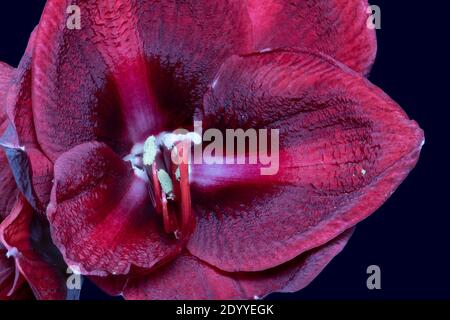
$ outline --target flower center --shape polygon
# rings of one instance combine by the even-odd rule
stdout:
[[[181,238],[184,234],[189,231],[192,221],[191,202],[189,176],[189,162],[191,146],[192,143],[199,143],[200,136],[195,133],[180,134],[168,133],[163,133],[157,136],[152,136],[148,137],[144,144],[136,145],[130,154],[123,160],[130,161],[137,176],[149,182],[149,193],[152,204],[156,211],[162,218],[163,227],[166,233],[173,233],[177,239]]]

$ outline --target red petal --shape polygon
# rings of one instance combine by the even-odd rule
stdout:
[[[6,258],[7,250],[0,243],[0,300],[33,300],[34,296],[30,288],[23,277],[18,270],[17,270],[13,259]]]
[[[0,242],[0,300],[34,300],[34,295],[24,278],[17,269],[15,265],[14,260],[7,257],[6,255],[8,251]]]
[[[8,91],[10,85],[10,81],[14,73],[14,69],[8,65],[4,63],[0,62],[0,135],[2,135],[5,130],[7,125],[6,118],[6,95]]]
[[[80,145],[61,155],[55,163],[55,180],[47,213],[51,226],[53,239],[63,254],[67,263],[78,268],[82,274],[104,276],[111,274],[126,274],[134,267],[149,269],[166,261],[178,253],[185,244],[185,240],[178,241],[163,232],[160,218],[153,210],[148,194],[147,183],[134,176],[131,166],[118,157],[113,151],[104,144],[94,142]]]
[[[14,178],[12,174],[6,157],[3,151],[0,150],[0,203],[0,222],[8,216],[13,206],[17,196],[18,192],[16,184]]]
[[[19,196],[17,201],[10,215],[3,222],[0,226],[0,239],[16,262],[17,267],[30,285],[37,299],[52,300],[62,300],[66,298],[66,279],[64,275],[65,269],[65,265],[48,238],[45,237],[43,226],[38,217],[33,214],[33,210],[22,196]]]
[[[198,223],[188,247],[191,253],[210,264],[227,271],[258,271],[273,267],[290,260],[301,253],[323,244],[368,216],[385,202],[416,164],[424,140],[422,131],[414,121],[409,120],[400,107],[381,91],[361,76],[324,55],[306,52],[275,52],[244,57],[232,57],[222,68],[216,80],[216,84],[206,96],[203,123],[207,128],[271,128],[280,130],[280,171],[274,176],[261,176],[257,166],[241,165],[194,166],[192,171],[193,195],[193,206],[198,215]]]
[[[36,139],[33,120],[32,107],[31,76],[32,77],[31,67],[32,61],[32,53],[35,43],[36,30],[31,35],[24,54],[15,73],[10,80],[10,87],[8,93],[5,97],[6,109],[8,115],[8,119],[12,124],[16,132],[18,141],[14,141],[21,145],[19,146],[37,147],[38,143]]]
[[[267,48],[290,47],[304,47],[320,51],[333,57],[359,72],[368,73],[375,59],[377,47],[375,30],[368,27],[369,14],[367,0],[292,0],[288,1],[280,0],[248,0],[249,13],[253,24],[255,46],[258,51]]]
[[[7,251],[0,243],[0,300],[31,300],[35,298],[30,288],[23,277],[18,270],[17,270],[13,259],[6,258]]]
[[[49,201],[49,196],[51,188],[51,181],[53,177],[53,170],[52,165],[48,159],[42,154],[35,134],[32,109],[31,76],[31,54],[34,46],[35,32],[33,32],[24,55],[15,73],[11,78],[9,83],[10,87],[7,96],[5,97],[6,109],[8,117],[8,129],[5,133],[0,144],[2,144],[7,154],[9,162],[19,188],[36,210],[42,213]]]
[[[33,91],[35,122],[38,139],[45,153],[53,161],[62,153],[81,143],[95,140],[104,142],[119,153],[128,152],[129,144],[143,141],[151,134],[176,125],[191,118],[195,103],[199,102],[209,82],[225,58],[237,51],[248,43],[249,32],[242,32],[250,27],[244,3],[239,0],[200,0],[179,2],[174,0],[158,2],[148,0],[121,1],[80,1],[82,30],[71,30],[66,27],[68,16],[65,10],[74,1],[48,1],[40,23],[34,55]]]
[[[0,300],[5,300],[9,298],[9,294],[14,286],[15,268],[14,261],[6,257],[7,250],[0,244]]]
[[[0,201],[0,222],[9,214],[17,195],[17,188],[6,157],[3,151],[0,149],[0,192],[1,196]],[[6,64],[0,62],[0,135],[2,135],[7,127],[6,104],[6,95],[9,89],[11,80],[14,74],[14,69]]]
[[[124,295],[126,299],[144,300],[193,299],[191,300],[248,299],[262,298],[273,292],[296,292],[307,286],[343,248],[352,234],[352,229],[323,246],[298,257],[291,261],[277,268],[260,272],[250,273],[225,273],[208,265],[186,252],[169,265],[155,272],[148,276],[130,280],[125,288]]]

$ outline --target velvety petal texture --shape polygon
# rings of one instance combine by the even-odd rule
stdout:
[[[250,165],[197,165],[192,168],[193,206],[198,215],[198,224],[188,246],[191,253],[210,264],[225,271],[257,271],[271,268],[290,260],[302,253],[329,241],[375,211],[394,191],[416,164],[424,139],[423,133],[416,123],[408,118],[400,107],[378,88],[368,82],[364,77],[323,54],[306,51],[278,51],[267,53],[232,57],[222,67],[204,101],[203,118],[204,126],[214,128],[257,128],[278,129],[280,138],[279,172],[274,175],[262,175]]]
[[[0,62],[0,101],[2,101],[2,107],[3,105],[3,99],[4,99],[7,92],[9,86],[9,82],[14,73],[14,68],[13,68],[7,64],[2,62]]]
[[[9,89],[5,97],[5,109],[7,116],[5,120],[6,129],[3,135],[0,139],[0,145],[2,145],[7,157],[18,187],[32,205],[39,213],[44,214],[47,203],[48,205],[51,186],[51,181],[53,177],[53,170],[51,162],[47,159],[41,151],[35,135],[32,107],[32,94],[31,87],[32,73],[31,69],[32,59],[32,51],[34,47],[35,39],[35,31],[31,36],[27,47],[18,67],[10,79],[9,84]]]
[[[368,73],[375,59],[377,47],[375,29],[372,24],[371,11],[366,0],[248,0],[249,15],[251,19],[253,28],[254,46],[255,50],[273,49],[283,47],[302,47],[322,52],[342,62],[357,72]]]
[[[5,99],[10,85],[10,81],[14,73],[14,69],[8,65],[4,63],[0,62],[0,135],[3,133],[7,125],[6,120],[6,103]]]
[[[274,269],[252,273],[225,273],[201,261],[187,252],[183,253],[173,262],[148,276],[129,280],[123,294],[126,299],[141,300],[171,300],[175,299],[202,300],[260,299],[273,292],[295,292],[307,286],[344,247],[354,230],[349,230],[329,243],[296,258],[286,264]]]
[[[0,225],[0,239],[2,244],[8,251],[8,256],[11,261],[15,261],[15,265],[32,289],[35,296],[38,299],[65,300],[67,292],[65,272],[66,270],[62,259],[51,243],[49,236],[46,232],[49,228],[33,212],[31,207],[22,196],[19,196],[15,205],[10,214]]]
[[[6,156],[2,150],[0,150],[0,195],[1,193],[0,202],[0,221],[2,221],[9,213],[14,203],[17,193],[17,188],[7,160]],[[6,112],[6,96],[10,87],[10,83],[14,73],[14,69],[8,65],[0,62],[0,136],[4,133],[8,124]]]
[[[139,269],[150,269],[169,260],[179,253],[185,244],[185,239],[175,239],[173,235],[165,234],[162,227],[161,217],[157,215],[152,207],[146,182],[135,176],[129,162],[125,162],[103,143],[93,142],[80,145],[61,155],[55,163],[55,180],[47,213],[51,226],[53,239],[70,266],[74,266],[84,274],[102,276],[114,274],[128,274],[132,267]]]
[[[250,26],[244,2],[238,0],[146,1],[59,1],[49,0],[46,5],[38,31],[33,68],[33,106],[37,136],[43,151],[51,160],[55,160],[60,154],[81,143],[95,140],[105,142],[118,153],[129,152],[132,143],[143,142],[150,134],[182,124],[191,118],[194,106],[200,102],[207,86],[225,58],[236,52],[248,51],[250,32]],[[81,30],[70,30],[65,26],[69,16],[66,11],[69,4],[79,5],[83,17]]]
[[[0,300],[14,299],[14,292],[17,292],[21,288],[24,281],[17,275],[15,265],[13,260],[7,257],[7,250],[0,242]],[[2,222],[9,214],[14,204],[17,194],[17,188],[7,160],[6,156],[2,150],[0,150],[0,192],[1,196],[0,201],[0,222]],[[10,86],[10,82],[15,70],[5,63],[0,62],[0,136],[4,133],[8,125],[6,111],[6,96]]]

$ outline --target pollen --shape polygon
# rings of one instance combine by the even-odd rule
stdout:
[[[165,170],[161,169],[157,172],[158,179],[160,183],[162,189],[164,193],[169,199],[172,197],[173,197],[173,186],[172,181],[169,175]]]
[[[185,140],[189,140],[193,142],[195,144],[201,144],[202,140],[202,138],[198,133],[194,132],[189,132],[185,134],[166,133],[162,138],[162,141],[165,147],[170,150],[174,147],[177,142],[181,142]]]
[[[151,136],[145,141],[143,151],[143,161],[144,165],[152,165],[155,160],[158,148],[156,138],[155,136]]]

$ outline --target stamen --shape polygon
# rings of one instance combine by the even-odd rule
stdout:
[[[150,172],[146,173],[151,177],[150,182],[150,195],[155,209],[157,213],[161,214],[162,212],[161,200],[162,196],[161,188],[157,175],[157,166],[155,162],[150,168]]]
[[[201,143],[201,137],[197,133],[191,132],[186,134],[163,133],[158,136],[151,136],[146,139],[145,143],[133,148],[133,152],[123,159],[132,164],[134,170],[144,174],[149,182],[149,193],[153,207],[157,213],[161,215],[164,231],[167,233],[172,233],[176,239],[183,239],[185,234],[191,232],[193,221],[190,192],[189,175],[190,170],[188,161],[190,157],[191,143],[197,144]],[[177,157],[179,161],[174,161]],[[174,153],[174,159],[171,158]]]
[[[143,161],[144,165],[151,165],[154,163],[158,148],[156,141],[156,137],[155,136],[151,136],[145,141],[144,145],[143,154]]]
[[[195,144],[199,144],[203,141],[201,137],[198,133],[194,132],[189,132],[185,134],[179,134],[167,133],[163,135],[162,140],[163,143],[166,148],[170,150],[179,142],[183,141],[188,140]]]
[[[180,182],[180,169],[178,166],[175,172],[175,176],[178,182],[179,180]]]
[[[162,200],[161,198],[162,208],[163,221],[164,231],[167,233],[172,233],[176,231],[177,230],[177,226],[176,217],[172,214],[171,213],[170,206],[171,206],[166,197],[165,194],[162,194]]]
[[[165,170],[159,169],[157,174],[159,182],[164,193],[168,199],[173,200],[173,186],[172,181],[169,175]]]
[[[177,144],[177,149],[179,150],[178,155],[181,160],[179,165],[180,177],[181,201],[181,215],[182,225],[187,229],[189,229],[192,222],[192,214],[191,201],[189,179],[189,168],[188,159],[189,155],[187,151],[190,149],[190,141],[186,140]]]

